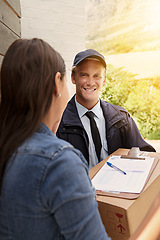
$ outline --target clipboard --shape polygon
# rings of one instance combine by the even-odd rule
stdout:
[[[151,168],[147,177],[144,185],[140,193],[135,193],[119,192],[117,193],[104,191],[98,190],[96,190],[96,193],[97,195],[106,196],[119,198],[130,199],[135,199],[139,197],[144,190],[145,187],[155,168],[159,160],[159,159],[155,157]],[[107,159],[104,164],[101,167],[96,173],[93,177],[93,179],[98,172],[99,172],[102,167],[105,163],[106,163]]]

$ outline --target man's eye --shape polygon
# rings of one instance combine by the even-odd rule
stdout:
[[[102,77],[99,75],[95,75],[95,77],[99,79],[100,78]]]
[[[87,74],[83,73],[79,75],[82,77],[85,77],[86,75]]]

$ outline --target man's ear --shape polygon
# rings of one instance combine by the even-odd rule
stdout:
[[[72,73],[71,75],[71,79],[73,84],[76,84],[75,77],[75,73]]]
[[[57,96],[57,97],[61,95],[61,81],[62,83],[61,77],[61,73],[59,72],[57,72],[55,76],[55,89],[54,93],[55,91],[55,96]]]

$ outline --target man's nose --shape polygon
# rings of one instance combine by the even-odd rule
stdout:
[[[93,77],[89,76],[87,80],[87,84],[90,85],[94,84],[93,83]]]

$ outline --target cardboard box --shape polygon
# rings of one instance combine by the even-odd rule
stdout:
[[[159,160],[152,174],[145,187],[138,198],[134,199],[126,199],[114,197],[105,196],[97,195],[97,200],[100,214],[104,225],[109,236],[114,240],[127,240],[135,231],[145,216],[151,205],[156,196],[160,190],[160,153],[148,153],[148,156],[154,157],[159,159]],[[92,179],[106,161],[108,159],[105,159],[94,167],[89,171],[90,178]],[[111,155],[126,155],[129,150],[125,149],[119,149]]]

